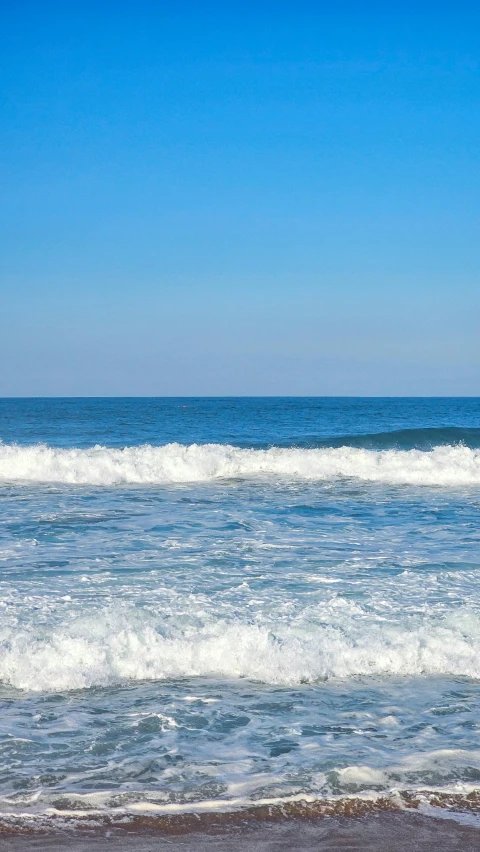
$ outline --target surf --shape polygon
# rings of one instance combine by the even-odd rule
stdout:
[[[251,449],[219,444],[190,444],[170,443],[163,446],[144,445],[115,448],[100,446],[64,449],[44,444],[25,446],[14,444],[0,444],[0,483],[62,483],[73,485],[115,486],[124,484],[153,485],[212,482],[223,480],[293,479],[299,481],[324,481],[347,479],[390,484],[441,486],[480,485],[480,450],[461,445],[441,445],[429,450],[410,449],[406,450],[393,449],[375,450],[348,446],[313,449],[273,447],[266,449]]]

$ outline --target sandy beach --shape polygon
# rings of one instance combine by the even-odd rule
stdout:
[[[437,819],[415,814],[383,814],[357,818],[331,818],[316,820],[290,820],[262,823],[249,822],[228,828],[212,825],[208,832],[187,831],[168,835],[150,832],[138,833],[118,830],[95,835],[88,832],[3,835],[0,839],[0,852],[61,852],[102,852],[106,850],[129,852],[133,848],[138,852],[212,852],[312,852],[386,852],[432,852],[437,849],[446,852],[477,852],[480,847],[480,828],[464,824],[448,819]]]

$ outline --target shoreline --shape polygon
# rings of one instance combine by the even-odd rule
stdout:
[[[0,834],[0,852],[59,852],[64,849],[73,852],[102,852],[114,849],[118,852],[129,852],[134,845],[136,852],[150,852],[164,850],[170,852],[268,852],[330,852],[406,852],[433,852],[440,849],[444,852],[477,852],[480,847],[480,827],[462,824],[447,816],[439,819],[416,812],[372,812],[361,816],[288,817],[259,821],[251,818],[229,825],[217,821],[207,825],[183,824],[183,830],[167,831],[153,830],[152,825],[108,829],[75,831],[61,830],[46,832]]]
[[[228,807],[228,803],[199,802],[181,805],[169,804],[161,805],[145,802],[110,810],[80,807],[72,802],[70,808],[50,807],[42,811],[0,811],[0,840],[4,841],[23,838],[26,844],[55,841],[60,837],[73,846],[83,838],[97,838],[96,842],[109,837],[132,837],[179,838],[197,834],[207,837],[222,835],[234,836],[255,830],[271,832],[274,825],[282,835],[293,822],[303,832],[302,826],[340,823],[345,826],[372,821],[378,825],[396,822],[400,825],[406,825],[419,820],[433,831],[432,825],[447,823],[469,828],[476,835],[477,849],[480,849],[480,788],[465,792],[423,790],[409,791],[393,790],[383,794],[342,796],[330,798],[293,797],[285,800],[262,800],[239,807]]]

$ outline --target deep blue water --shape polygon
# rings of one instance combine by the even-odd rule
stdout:
[[[469,446],[480,447],[480,401],[475,398],[358,398],[204,398],[10,399],[0,399],[0,436],[3,441],[24,444],[44,442],[56,447],[88,447],[99,444],[111,447],[136,446],[147,443],[158,445],[171,442],[190,443],[230,443],[240,447],[288,446],[310,447],[329,446],[344,438],[349,445],[362,446],[408,448],[412,446],[463,441]]]
[[[116,813],[161,812],[167,804],[186,809],[240,806],[259,801],[412,792],[427,799],[434,790],[465,794],[480,787],[480,528],[480,400],[476,399],[130,399],[0,400],[0,749],[0,804],[4,820],[75,810]]]

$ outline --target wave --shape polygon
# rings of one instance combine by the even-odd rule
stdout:
[[[112,607],[58,626],[41,635],[30,628],[5,628],[0,636],[0,681],[14,688],[31,691],[66,691],[95,687],[106,687],[129,681],[158,680],[212,676],[223,680],[243,678],[274,685],[292,686],[332,679],[346,679],[358,676],[435,676],[450,675],[480,679],[480,617],[467,610],[461,610],[443,619],[427,617],[422,621],[391,625],[362,618],[346,621],[343,626],[310,624],[307,629],[295,625],[274,627],[222,619],[162,635],[154,616],[146,612],[116,610]]]
[[[45,483],[109,486],[124,484],[163,484],[209,482],[225,479],[285,478],[310,481],[321,481],[348,478],[381,483],[441,486],[480,485],[480,451],[461,445],[438,446],[431,450],[372,450],[345,446],[338,448],[308,449],[274,447],[267,449],[246,449],[221,444],[185,445],[174,443],[157,447],[149,445],[119,449],[97,446],[87,449],[63,449],[42,444],[27,446],[0,443],[0,482]]]
[[[44,790],[40,795],[36,792],[30,795],[30,802],[18,803],[18,797],[3,797],[0,801],[0,831],[3,836],[16,835],[21,838],[38,832],[46,836],[45,846],[36,839],[35,847],[42,850],[52,844],[48,832],[69,829],[88,829],[90,836],[98,828],[109,837],[109,829],[116,828],[116,837],[122,829],[144,837],[154,831],[157,844],[158,838],[195,833],[195,849],[211,848],[212,830],[218,838],[219,831],[246,826],[249,822],[261,830],[262,823],[269,823],[268,842],[271,849],[272,830],[281,828],[283,823],[295,820],[296,837],[301,832],[303,820],[343,817],[342,834],[344,838],[348,828],[345,818],[353,818],[352,843],[348,848],[358,848],[359,828],[366,822],[359,822],[358,817],[374,816],[375,834],[368,833],[368,848],[373,850],[384,849],[389,845],[382,836],[382,818],[395,814],[403,820],[394,822],[395,839],[410,823],[416,840],[425,824],[421,819],[434,817],[440,848],[444,848],[444,826],[439,827],[438,820],[443,818],[479,830],[480,790],[473,785],[459,784],[453,788],[413,788],[409,785],[402,789],[397,784],[395,788],[380,792],[372,790],[360,795],[321,796],[304,793],[283,797],[194,800],[187,803],[165,803],[164,796],[154,791],[128,793],[128,801],[123,791],[77,794],[69,792],[55,795]],[[412,837],[410,832],[401,843],[401,849],[411,848]],[[334,843],[327,848],[337,848],[338,824],[333,824]],[[318,848],[309,832],[307,848]],[[479,837],[476,833],[470,835],[473,848]],[[199,832],[205,832],[206,845],[199,840]],[[69,849],[66,833],[61,848]],[[315,823],[315,840],[318,841],[319,825]],[[413,823],[409,821],[409,814],[415,814]],[[36,809],[27,808],[33,800]],[[71,846],[78,849],[77,838]],[[287,839],[291,846],[291,832]]]
[[[241,848],[291,848],[293,820],[296,839],[300,839],[302,849],[319,848],[318,840],[331,840],[321,848],[338,849],[338,822],[329,818],[342,818],[343,848],[379,850],[416,848],[473,849],[478,847],[480,823],[479,813],[480,790],[475,786],[458,785],[461,789],[411,788],[399,789],[398,783],[395,788],[381,793],[374,791],[361,795],[318,796],[305,793],[290,796],[252,799],[224,799],[191,801],[186,805],[157,803],[156,791],[130,795],[131,803],[104,806],[102,799],[121,800],[122,794],[112,789],[108,794],[33,794],[34,808],[19,807],[18,800],[6,797],[0,800],[0,832],[11,849],[23,849],[32,837],[38,852],[58,847],[52,835],[60,831],[63,850],[85,848],[76,832],[87,830],[92,848],[111,849],[110,831],[115,830],[115,848],[124,850],[134,844],[142,850],[167,843],[174,849],[194,848],[200,851],[212,848],[212,834],[218,850],[218,838],[229,849],[239,849],[240,844],[231,845],[232,830],[249,831],[241,843]],[[251,845],[252,829],[260,844]],[[432,841],[417,847],[418,838]],[[120,841],[124,832],[128,834],[128,844]],[[191,833],[194,839],[193,846],[187,838]],[[317,821],[327,819],[322,827]]]
[[[425,428],[411,428],[361,434],[347,435],[325,439],[311,446],[329,446],[333,447],[348,446],[359,447],[369,449],[414,449],[429,450],[442,445],[462,445],[475,449],[480,449],[480,428],[450,427],[427,427]]]

